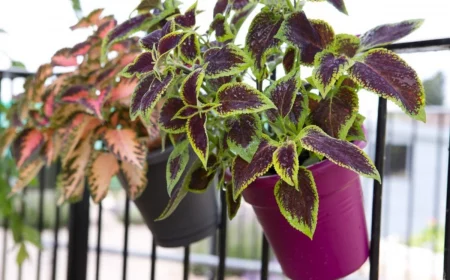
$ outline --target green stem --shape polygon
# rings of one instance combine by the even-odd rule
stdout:
[[[286,0],[286,3],[291,11],[294,11],[295,10],[293,4],[292,6],[291,0]]]

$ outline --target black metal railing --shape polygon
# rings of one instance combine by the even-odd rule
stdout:
[[[91,227],[90,219],[95,208],[90,206],[89,196],[86,188],[83,201],[70,206],[70,216],[68,226],[69,239],[66,245],[60,239],[61,209],[56,206],[52,239],[42,240],[45,250],[51,250],[51,269],[49,278],[74,280],[101,279],[102,258],[105,254],[121,256],[121,268],[108,266],[109,271],[115,269],[122,279],[126,280],[130,270],[129,257],[147,258],[150,264],[149,275],[138,279],[157,279],[158,260],[173,260],[183,265],[182,278],[188,279],[194,265],[200,264],[209,269],[209,278],[214,279],[224,279],[229,268],[236,267],[241,270],[245,270],[245,264],[251,270],[257,270],[260,279],[269,279],[271,274],[280,272],[279,267],[275,268],[275,262],[270,253],[270,247],[263,235],[261,239],[259,264],[256,268],[252,266],[255,262],[232,258],[226,253],[229,244],[230,224],[227,220],[225,197],[224,193],[220,192],[221,212],[221,221],[216,234],[211,241],[208,255],[195,253],[192,246],[185,247],[178,255],[170,255],[160,251],[152,239],[147,253],[139,252],[130,249],[129,242],[132,237],[131,220],[131,204],[128,198],[124,199],[123,242],[120,249],[104,246],[104,227],[105,203],[100,203],[97,207],[95,246],[89,246],[89,231]],[[389,217],[389,213],[383,215],[383,205],[387,205],[385,211],[390,211],[389,203],[391,192],[375,181],[373,185],[372,203],[369,209],[371,216],[370,267],[369,280],[376,280],[380,278],[380,243],[382,239],[381,229],[384,216]],[[375,162],[385,185],[390,185],[389,172],[394,159],[390,158],[390,134],[394,127],[390,124],[386,100],[379,98],[375,129],[374,156]],[[435,188],[428,190],[433,193],[434,204],[433,215],[439,219],[442,214],[440,210],[441,186],[445,183],[441,180],[443,172],[447,172],[445,220],[445,236],[443,274],[444,279],[450,274],[450,172],[448,166],[450,159],[450,154],[446,168],[435,168],[434,183]],[[410,185],[407,200],[406,239],[410,241],[413,231],[414,204],[417,190],[420,186],[416,185],[413,177],[414,171],[413,163],[415,162],[414,151],[418,141],[416,122],[411,122],[412,128],[406,161],[407,179]],[[450,39],[433,40],[396,44],[387,47],[397,52],[403,53],[450,50]],[[40,173],[38,183],[39,200],[38,205],[38,232],[43,233],[44,207],[46,205],[45,190],[49,182],[55,182],[54,176],[58,173],[45,169]],[[4,219],[2,223],[4,235],[2,241],[2,259],[0,263],[0,280],[10,280],[8,270],[13,269],[8,263],[12,243],[8,236],[9,229],[8,220]],[[450,112],[447,108],[434,115],[438,116],[437,124],[438,128],[436,161],[438,167],[443,160],[442,146],[446,145],[443,135],[450,125]],[[0,103],[2,95],[1,81],[8,79],[12,81],[29,76],[28,72],[11,69],[6,71],[0,71]],[[39,280],[42,274],[42,250],[38,249],[36,259],[36,272],[32,275]],[[88,278],[88,257],[91,251],[95,256],[93,276]],[[58,267],[63,267],[60,253],[62,249],[67,249],[67,271],[59,271]],[[21,208],[22,216],[26,214],[24,202]],[[22,279],[22,268],[19,268],[18,279]],[[260,235],[259,231],[246,234]],[[437,240],[433,240],[433,247],[436,247]],[[0,125],[4,118],[0,117]]]

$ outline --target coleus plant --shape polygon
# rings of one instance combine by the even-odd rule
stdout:
[[[213,10],[212,21],[206,34],[198,34],[196,16],[199,12],[196,2],[184,12],[168,16],[157,24],[155,18],[172,14],[179,3],[170,0],[163,3],[154,0],[144,2],[137,16],[118,26],[109,33],[103,43],[103,53],[107,53],[110,46],[137,30],[147,30],[149,34],[139,40],[143,52],[121,72],[124,77],[136,77],[140,79],[132,96],[130,110],[131,119],[147,119],[164,98],[158,121],[160,129],[166,133],[175,147],[169,158],[166,177],[170,201],[159,219],[168,217],[188,192],[204,192],[218,173],[220,187],[226,191],[229,218],[233,218],[239,207],[242,193],[257,177],[277,173],[280,178],[274,189],[274,194],[280,210],[290,225],[312,238],[316,228],[319,200],[313,175],[307,166],[325,159],[370,178],[380,180],[379,174],[371,160],[354,142],[366,140],[362,125],[365,117],[359,113],[358,94],[362,88],[395,102],[408,116],[425,122],[423,87],[415,71],[395,53],[382,47],[406,36],[421,25],[422,20],[411,20],[379,26],[360,36],[348,34],[336,34],[325,20],[308,18],[303,9],[308,1],[236,0],[218,0]],[[248,15],[257,7],[261,9],[252,20],[248,30],[243,30],[246,36],[245,46],[237,46],[234,41]],[[341,12],[347,13],[343,0],[327,0]],[[188,166],[189,146],[195,151],[197,159],[193,166]],[[301,68],[312,67],[312,76],[302,77]],[[284,73],[277,78],[272,74],[277,67]],[[231,180],[227,179],[226,173],[231,171]],[[179,181],[184,171],[186,179]]]
[[[106,196],[112,177],[118,174],[131,199],[137,198],[147,185],[146,173],[147,167],[146,157],[148,149],[158,145],[159,132],[155,119],[148,115],[144,124],[141,120],[131,120],[129,115],[130,97],[137,84],[137,78],[118,77],[120,72],[127,64],[133,61],[140,51],[137,38],[128,38],[112,45],[106,59],[101,63],[101,48],[104,37],[118,24],[112,16],[102,16],[102,9],[98,9],[83,18],[70,29],[91,28],[95,31],[87,40],[72,47],[59,50],[52,58],[50,63],[42,65],[33,76],[27,79],[24,86],[25,92],[16,96],[8,117],[9,127],[0,138],[0,154],[11,145],[11,151],[16,161],[19,172],[15,185],[12,189],[13,193],[20,191],[36,176],[41,168],[58,161],[61,166],[58,183],[61,194],[60,202],[67,201],[75,201],[81,197],[84,191],[86,178],[94,201],[98,202]],[[61,69],[69,70],[58,74]]]

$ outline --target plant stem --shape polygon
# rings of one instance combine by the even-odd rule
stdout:
[[[294,11],[294,7],[291,2],[291,0],[286,0],[286,3],[290,10],[293,11]]]

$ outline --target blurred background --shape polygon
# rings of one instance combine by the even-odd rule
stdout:
[[[442,279],[444,236],[445,202],[447,181],[450,116],[450,65],[450,50],[407,53],[400,54],[418,73],[423,80],[427,97],[427,124],[416,122],[404,116],[398,108],[388,104],[387,138],[383,204],[380,279],[398,280],[403,279]],[[70,1],[54,0],[22,0],[18,1],[0,1],[0,28],[6,32],[0,32],[0,70],[6,70],[11,67],[11,60],[22,62],[28,71],[34,72],[40,64],[46,63],[57,50],[83,41],[90,31],[70,31],[69,27],[78,21]],[[416,41],[450,37],[450,3],[445,0],[382,0],[372,1],[346,0],[349,17],[338,13],[332,6],[325,3],[308,3],[306,10],[309,18],[323,18],[330,22],[337,33],[360,34],[380,24],[418,18],[426,19],[423,26],[402,41]],[[262,233],[250,206],[243,203],[237,217],[228,225],[227,256],[227,279],[259,279],[261,237]],[[102,232],[102,257],[100,269],[100,279],[121,279],[120,273],[124,233],[123,219],[125,195],[118,182],[113,181],[109,196],[103,201]],[[129,232],[129,264],[128,279],[148,279],[150,264],[151,235],[132,203]],[[48,279],[51,274],[55,220],[55,193],[49,188],[45,193],[42,269],[42,279]],[[209,238],[191,246],[191,279],[209,279],[213,277],[217,259],[212,256],[216,238]],[[183,250],[158,248],[156,279],[180,279],[183,272]],[[140,0],[119,1],[115,0],[81,0],[81,7],[84,15],[97,8],[105,8],[104,14],[114,14],[119,23],[127,19]],[[373,159],[378,98],[372,93],[360,92],[361,111],[367,118],[365,123],[369,142],[366,150]],[[57,279],[65,279],[68,211],[67,207],[60,210]],[[16,279],[19,270],[15,263],[15,250],[11,234],[2,232],[0,251],[6,255],[7,270],[0,273],[4,280]],[[91,223],[89,240],[91,251],[88,262],[88,279],[95,279],[95,252],[97,236],[98,208],[93,204],[90,210]],[[12,96],[21,92],[24,79],[3,78],[1,82],[1,103],[8,105]],[[38,189],[31,187],[25,197],[27,206],[25,216],[26,223],[35,227],[38,203]],[[30,247],[30,259],[23,264],[23,279],[35,279],[37,249]],[[372,180],[363,179],[366,213],[369,231],[372,211]],[[270,267],[271,279],[283,279],[280,268],[273,256]],[[212,15],[206,12],[199,15],[198,22],[202,31],[206,29],[212,20]],[[347,279],[368,279],[368,263]],[[216,1],[212,0],[198,0],[198,9],[211,11]],[[195,1],[185,0],[182,7],[187,8]],[[245,38],[241,33],[237,40],[237,44],[243,44]]]

